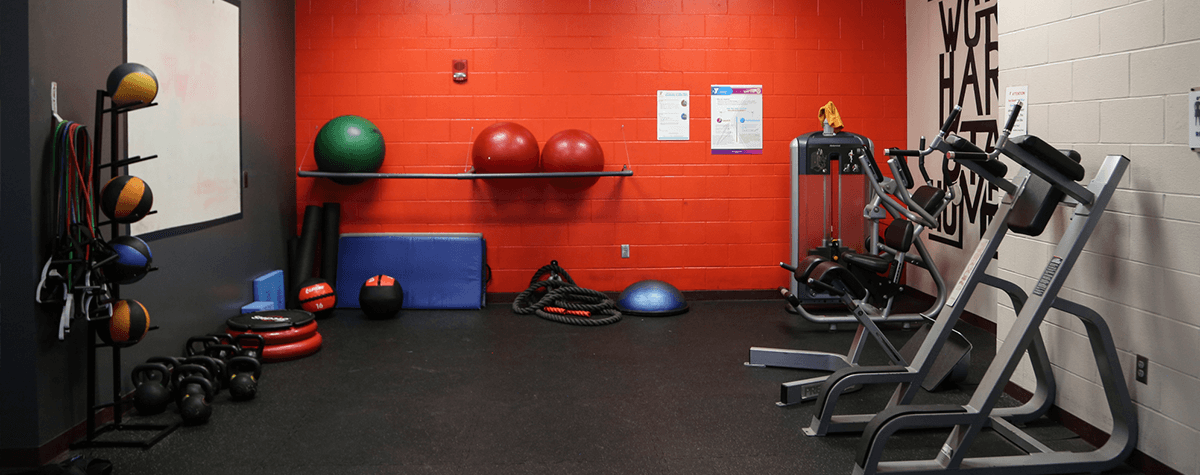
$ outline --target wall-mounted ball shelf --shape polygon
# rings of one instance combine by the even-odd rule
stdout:
[[[402,173],[347,173],[298,170],[298,177],[368,179],[380,178],[389,179],[455,179],[464,180],[487,179],[528,178],[564,178],[587,177],[632,176],[634,171],[624,165],[621,171],[573,172],[497,173],[480,173],[470,172],[442,174]]]

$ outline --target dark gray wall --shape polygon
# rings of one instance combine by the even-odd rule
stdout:
[[[0,144],[5,158],[0,177],[0,204],[7,221],[33,225],[0,227],[6,248],[0,266],[0,284],[6,285],[0,324],[0,381],[5,381],[0,409],[0,448],[36,448],[86,419],[86,333],[80,321],[67,341],[57,341],[55,308],[39,308],[31,299],[51,235],[42,217],[48,197],[42,186],[49,174],[50,81],[58,81],[60,115],[94,129],[95,90],[103,87],[108,72],[124,59],[123,1],[81,2],[71,0],[5,1],[0,5],[4,66],[22,59],[9,57],[9,38],[24,34],[28,39],[25,73],[4,68],[0,90],[24,92],[3,95],[5,141]],[[249,175],[249,187],[243,190],[243,218],[195,232],[150,241],[156,267],[161,268],[138,283],[121,288],[121,297],[140,300],[150,312],[151,323],[160,327],[137,345],[123,351],[122,374],[151,355],[179,354],[188,336],[212,332],[251,298],[250,280],[264,273],[285,267],[287,239],[295,230],[294,111],[294,6],[290,0],[241,2],[241,102],[242,166]],[[100,378],[101,402],[109,400],[111,376]],[[109,358],[99,359],[100,374],[109,375]],[[121,385],[124,392],[132,389],[126,375]],[[21,119],[9,118],[11,109],[20,111]],[[163,157],[157,160],[189,160],[185,157]],[[148,155],[155,151],[131,151],[135,155]],[[21,26],[14,34],[8,25]],[[151,182],[150,187],[171,185]]]

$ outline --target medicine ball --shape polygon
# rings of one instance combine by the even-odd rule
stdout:
[[[472,163],[476,173],[523,173],[536,172],[539,167],[539,153],[537,141],[532,132],[523,126],[512,122],[498,122],[487,127],[476,137],[472,149]]]
[[[139,101],[144,104],[152,103],[158,92],[158,85],[156,77],[150,69],[143,65],[136,63],[124,63],[113,69],[107,80],[107,91],[112,99],[112,103],[116,106],[136,105]]]
[[[578,129],[567,129],[554,134],[544,145],[541,157],[542,170],[546,172],[589,172],[602,171],[604,167],[604,157],[602,148],[599,142],[589,133]],[[582,177],[580,178],[562,178],[551,181],[555,186],[571,189],[585,188],[592,185],[598,181],[599,177]]]
[[[97,326],[97,333],[101,340],[109,344],[122,347],[130,346],[137,343],[143,338],[149,327],[149,319],[147,310],[140,302],[130,299],[123,299],[112,304],[112,316],[109,320],[107,326]]]
[[[330,120],[319,130],[314,143],[314,156],[319,171],[350,173],[373,173],[378,171],[384,161],[385,153],[385,143],[381,132],[373,123],[362,117],[351,115],[345,115]],[[361,183],[365,179],[335,178],[335,182],[346,185]]]
[[[141,280],[150,270],[152,259],[152,254],[147,244],[139,238],[132,236],[121,236],[111,239],[108,244],[117,256],[116,259],[103,267],[103,274],[109,280],[118,284],[130,284]]]
[[[368,279],[361,287],[359,297],[360,307],[369,318],[388,318],[394,316],[402,307],[404,295],[401,285],[392,277],[385,275],[376,275]]]
[[[333,288],[326,280],[318,278],[310,278],[303,282],[298,293],[298,300],[303,310],[314,313],[333,309],[336,303],[336,296]]]
[[[100,207],[104,214],[110,219],[119,223],[131,223],[141,220],[150,211],[153,204],[153,195],[149,186],[142,179],[129,175],[123,175],[112,179],[102,188]]]

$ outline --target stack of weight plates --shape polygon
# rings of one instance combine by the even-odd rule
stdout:
[[[233,336],[245,333],[259,334],[264,338],[266,346],[263,352],[263,361],[268,362],[288,361],[305,357],[318,351],[322,344],[322,337],[317,331],[317,323],[312,313],[300,310],[275,310],[254,312],[238,315],[227,320],[228,333]]]

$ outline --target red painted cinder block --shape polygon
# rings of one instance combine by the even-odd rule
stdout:
[[[748,14],[765,15],[774,14],[774,1],[770,0],[728,0],[728,13],[733,14],[744,15]]]
[[[494,13],[497,11],[497,0],[451,0],[450,10],[454,14],[465,14]]]
[[[659,17],[659,28],[661,36],[674,36],[678,37],[695,36],[700,32],[705,31],[705,17],[698,15],[663,15]]]
[[[717,37],[750,37],[750,25],[749,16],[739,15],[707,15],[703,17],[704,19],[704,34],[708,36]]]
[[[751,36],[759,37],[782,38],[796,38],[797,22],[796,18],[791,16],[759,15],[751,15],[750,22]]]

